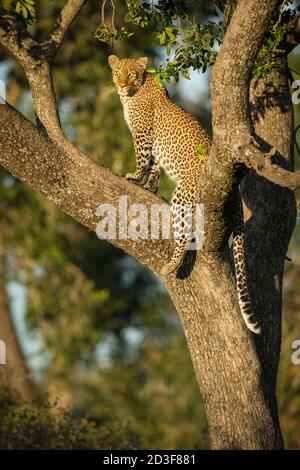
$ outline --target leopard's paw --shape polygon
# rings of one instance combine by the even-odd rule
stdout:
[[[143,175],[142,175],[139,173],[133,172],[135,173],[127,173],[125,176],[125,178],[132,181],[139,182],[143,179]]]
[[[178,267],[178,265],[173,265],[175,264],[171,262],[162,267],[161,271],[161,275],[164,276],[168,275],[176,271]]]
[[[144,188],[153,193],[156,194],[159,188],[159,184],[157,182],[153,181],[152,182],[148,180],[143,186]]]

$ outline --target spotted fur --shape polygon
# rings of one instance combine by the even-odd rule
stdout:
[[[245,264],[244,249],[244,222],[242,201],[239,193],[238,195],[238,201],[239,207],[236,216],[236,223],[233,235],[233,252],[237,289],[238,299],[241,312],[245,322],[250,331],[257,334],[261,334],[261,329],[254,316],[248,290],[247,277],[247,273]]]
[[[170,100],[164,87],[158,87],[152,76],[145,72],[148,61],[146,57],[138,59],[120,59],[113,54],[108,60],[111,68],[115,85],[123,105],[125,119],[133,136],[136,159],[136,169],[134,173],[127,174],[126,178],[133,181],[154,192],[158,189],[160,174],[160,165],[164,168],[169,177],[177,184],[171,200],[174,233],[178,234],[175,240],[175,249],[171,259],[162,269],[161,274],[165,275],[177,270],[180,266],[193,237],[193,230],[191,217],[185,217],[183,208],[189,206],[194,210],[198,201],[200,172],[203,164],[196,151],[199,143],[209,151],[212,143],[205,131],[193,117]],[[236,273],[240,306],[245,322],[250,330],[258,333],[258,326],[253,327],[250,319],[251,315],[251,306],[247,291],[247,283],[243,252],[243,223],[241,215],[234,237],[234,257],[236,264]]]
[[[194,118],[170,100],[164,87],[159,88],[151,75],[144,72],[149,59],[143,58],[138,60],[130,59],[119,59],[115,56],[110,56],[109,61],[113,74],[113,79],[123,105],[125,119],[133,135],[136,158],[136,172],[125,175],[129,179],[139,183],[149,190],[156,192],[159,184],[160,166],[164,168],[169,177],[176,183],[176,188],[173,194],[171,204],[173,220],[173,228],[176,235],[174,253],[169,263],[163,267],[162,274],[167,274],[177,270],[181,264],[187,249],[193,237],[191,222],[191,218],[185,217],[183,207],[189,206],[194,210],[198,195],[199,179],[202,163],[196,152],[197,145],[202,144],[209,150],[211,143],[205,131]]]

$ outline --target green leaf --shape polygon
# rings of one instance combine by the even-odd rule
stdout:
[[[161,46],[165,45],[166,41],[166,35],[165,31],[161,31],[163,32],[159,35],[160,43]]]
[[[161,81],[161,77],[159,73],[155,75],[154,78],[158,87],[158,88],[162,89],[163,86]]]
[[[207,157],[207,147],[203,144],[199,143],[196,147],[196,154],[202,162],[206,161]]]
[[[157,69],[152,67],[148,68],[147,67],[146,72],[147,72],[151,74],[153,74],[157,73]]]
[[[16,14],[22,17],[26,22],[26,23],[30,25],[36,21],[35,2],[34,0],[18,0],[15,5],[15,6],[14,10]]]
[[[172,34],[174,30],[173,27],[166,27],[165,30],[168,34]]]

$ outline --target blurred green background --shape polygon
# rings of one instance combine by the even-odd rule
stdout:
[[[9,374],[6,366],[1,366],[0,421],[0,448],[90,448],[207,449],[209,445],[205,415],[182,330],[169,298],[156,277],[119,250],[99,239],[0,168],[0,250],[5,268],[0,277],[0,315],[12,317],[35,394],[39,397],[33,406],[22,402],[22,384]],[[107,47],[93,38],[99,23],[99,1],[90,1],[85,7],[69,32],[57,57],[54,68],[54,81],[64,130],[69,139],[91,158],[109,168],[115,173],[123,175],[134,168],[134,154],[131,136],[124,121],[121,105],[113,86],[106,58],[112,52],[121,56],[149,56],[154,65],[161,59],[160,51],[155,48],[151,31],[140,31],[138,36]],[[287,261],[284,286],[284,312],[282,352],[278,388],[281,421],[287,448],[300,449],[300,367],[291,362],[292,342],[300,338],[300,227],[299,219],[288,254],[293,261]],[[193,73],[191,81],[181,80],[178,85],[169,87],[170,94],[195,116],[210,133],[209,75]],[[34,122],[31,94],[22,69],[2,48],[0,54],[0,78],[7,82],[7,100]],[[43,0],[37,2],[38,23],[31,27],[32,33],[41,38],[46,36],[65,1],[51,2]],[[172,190],[172,184],[164,177],[159,194],[168,198]],[[290,59],[290,66],[300,73],[299,59],[300,51],[296,49]],[[295,105],[296,124],[300,122],[300,105]],[[19,389],[19,397],[12,391],[13,387]],[[296,163],[299,167],[299,156],[296,150]]]

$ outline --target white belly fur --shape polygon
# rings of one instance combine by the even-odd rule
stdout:
[[[125,120],[131,132],[131,127],[129,113],[128,106],[128,102],[125,98],[121,97],[121,101],[123,105],[123,109],[124,115]]]

